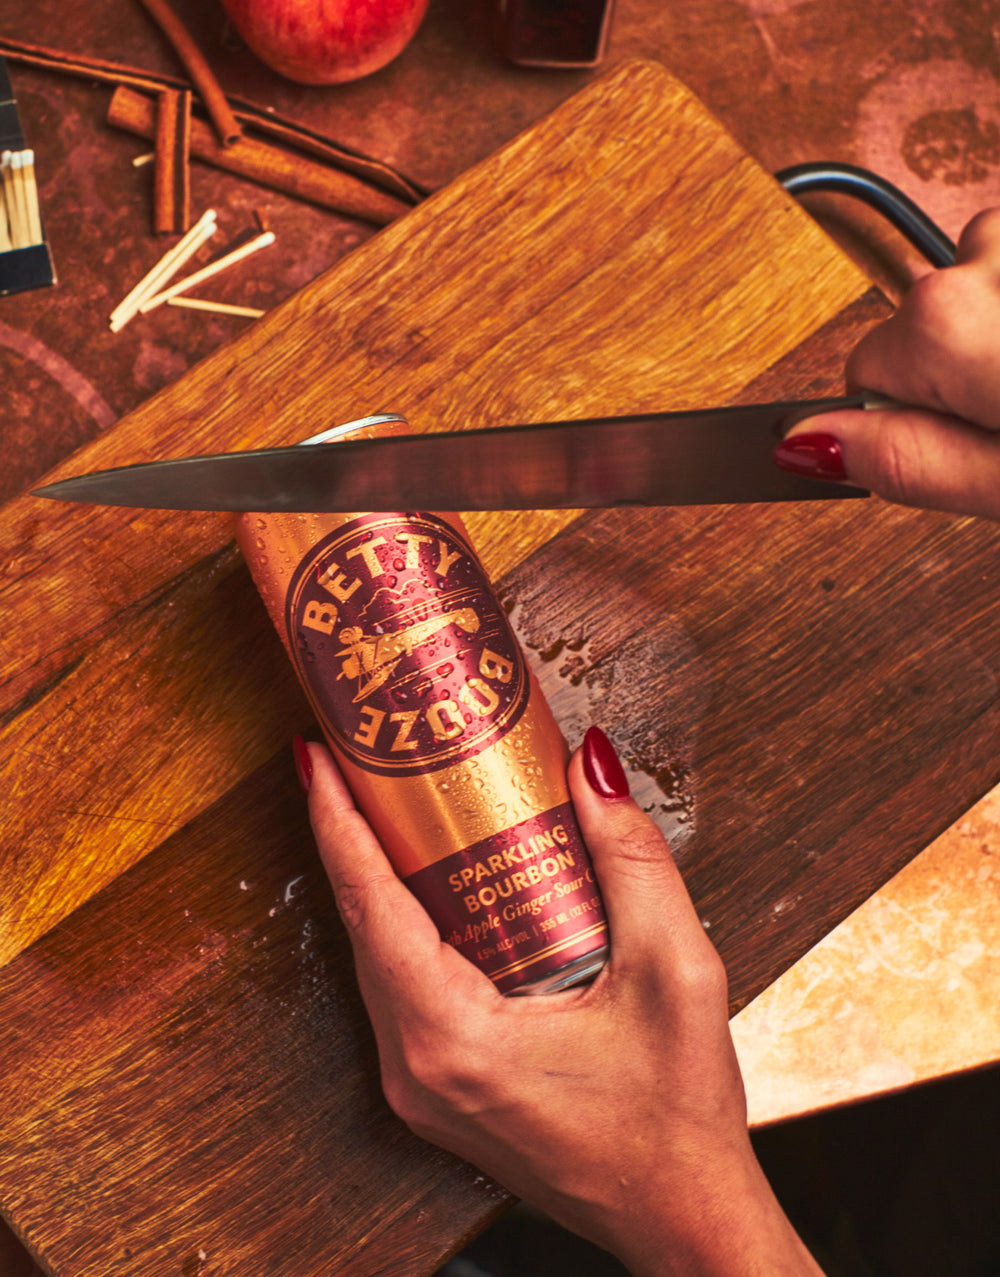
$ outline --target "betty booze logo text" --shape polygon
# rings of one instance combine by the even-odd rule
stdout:
[[[338,744],[358,765],[382,774],[401,775],[432,771],[477,754],[505,734],[519,718],[528,699],[528,675],[518,643],[473,551],[455,529],[430,514],[370,514],[348,523],[319,542],[296,569],[287,594],[287,623],[299,672],[333,730]]]

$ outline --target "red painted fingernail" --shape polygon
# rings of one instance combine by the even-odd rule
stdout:
[[[820,433],[808,433],[789,437],[776,447],[773,453],[773,459],[780,468],[806,477],[836,481],[846,480],[847,476],[840,444],[833,436]]]
[[[621,799],[629,796],[629,785],[623,768],[607,736],[595,725],[586,731],[583,744],[582,760],[585,776],[592,789],[601,797],[611,799]]]
[[[292,741],[293,755],[298,778],[304,792],[308,793],[312,782],[313,770],[309,752],[304,741],[300,736],[296,735]]]

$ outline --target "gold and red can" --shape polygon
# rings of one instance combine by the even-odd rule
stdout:
[[[236,536],[260,592],[357,804],[375,831],[398,874],[424,905],[443,937],[488,975],[504,994],[553,992],[591,979],[607,959],[607,923],[593,869],[566,788],[566,743],[459,518],[432,512],[361,512],[332,514],[251,513],[239,517]],[[305,442],[407,431],[406,419],[388,415],[352,421]]]

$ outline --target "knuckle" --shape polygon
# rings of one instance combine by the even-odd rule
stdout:
[[[898,431],[882,431],[875,452],[875,469],[877,480],[874,486],[881,495],[891,501],[901,504],[908,504],[907,498],[909,486],[907,478],[907,466]]]
[[[451,1029],[411,1035],[404,1039],[402,1046],[403,1075],[408,1083],[403,1089],[405,1098],[411,1099],[416,1095],[445,1103],[452,1110],[460,1113],[472,1110],[490,1085],[488,1063],[477,1038],[454,1025]]]
[[[406,1077],[422,1092],[445,1098],[451,1089],[453,1071],[450,1061],[445,1058],[446,1047],[442,1049],[436,1045],[431,1046],[424,1036],[407,1038],[403,1043],[402,1062]]]
[[[979,212],[971,218],[961,233],[958,244],[958,257],[965,260],[972,256],[987,254],[996,261],[1000,261],[1000,207],[992,207]]]
[[[915,282],[895,315],[864,336],[847,362],[848,384],[880,392],[910,406],[948,415],[967,416],[972,420],[994,420],[989,410],[996,398],[992,390],[984,396],[981,386],[996,386],[995,328],[1000,316],[1000,288],[972,263],[928,273]],[[904,485],[895,491],[904,493],[920,455],[911,429],[904,429],[897,415],[892,427],[896,437],[884,435],[880,441],[880,471],[888,481]]]
[[[449,1105],[434,1094],[421,1089],[405,1076],[383,1075],[382,1082],[383,1093],[392,1112],[417,1136],[432,1143],[447,1144],[446,1135],[453,1112]]]
[[[913,316],[921,319],[934,318],[946,303],[951,290],[951,278],[945,272],[931,271],[923,275],[912,284],[903,303],[904,307],[912,312]]]
[[[475,1113],[481,1106],[482,1096],[490,1089],[480,1054],[470,1048],[460,1034],[446,1032],[442,1027],[412,1027],[403,1033],[383,1056],[381,1070],[382,1089],[389,1107],[415,1133],[434,1142],[454,1118]]]
[[[382,899],[382,887],[388,876],[370,875],[356,880],[343,876],[335,877],[332,884],[339,912],[346,928],[352,934],[363,932],[373,913],[377,910]]]
[[[900,312],[906,322],[911,354],[910,367],[912,373],[919,376],[935,366],[934,352],[949,344],[952,334],[961,330],[966,321],[967,303],[964,299],[964,288],[954,272],[934,271],[920,278],[912,287],[904,302]]]
[[[616,857],[622,866],[633,869],[644,874],[673,871],[673,860],[666,840],[657,828],[649,822],[629,828],[621,834],[617,840]]]
[[[421,1092],[414,1086],[413,1081],[406,1073],[384,1067],[381,1078],[383,1094],[391,1110],[409,1127],[414,1130],[426,1121],[425,1102]]]
[[[706,939],[705,943],[676,961],[672,974],[675,990],[682,999],[701,1005],[725,1004],[728,999],[728,976],[724,965],[716,950]]]
[[[922,446],[916,427],[906,415],[897,414],[889,426],[880,430],[876,439],[873,462],[876,478],[873,485],[880,495],[893,502],[904,505],[917,504],[925,494],[921,475],[922,467]]]
[[[338,908],[343,922],[348,931],[355,932],[360,931],[363,927],[365,915],[365,894],[363,888],[358,884],[342,881],[335,884],[335,896]]]

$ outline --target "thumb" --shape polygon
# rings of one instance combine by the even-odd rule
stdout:
[[[949,415],[900,405],[866,410],[834,411],[797,422],[774,452],[774,461],[781,467],[807,477],[844,481],[869,489],[885,499],[899,504],[1000,519],[1000,435]]]
[[[588,846],[604,899],[612,945],[612,964],[619,970],[622,966],[661,969],[665,960],[674,968],[694,969],[710,944],[662,833],[629,796],[627,779],[608,739],[597,727],[591,727],[569,766],[569,782],[573,802],[585,842]]]

